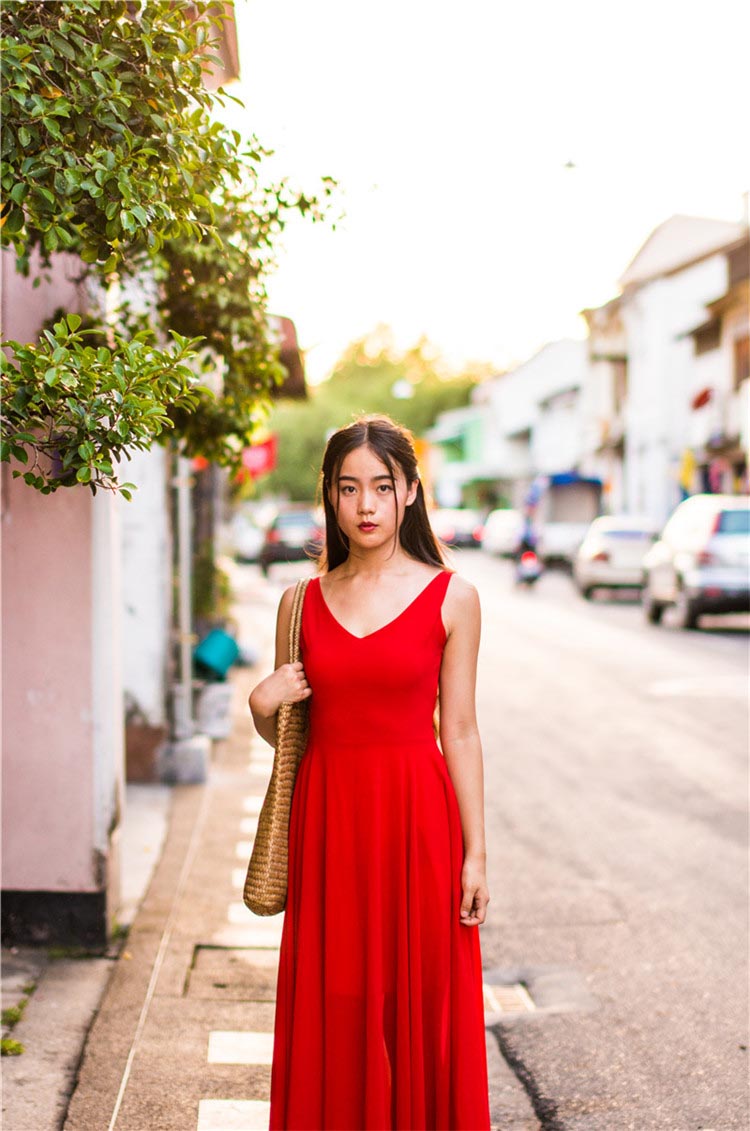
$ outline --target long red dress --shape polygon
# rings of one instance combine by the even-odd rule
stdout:
[[[316,578],[308,585],[303,612],[301,646],[306,675],[312,689],[309,742],[298,771],[290,820],[288,896],[280,952],[271,1090],[270,1129],[347,1129],[436,1129],[481,1131],[490,1127],[479,933],[459,923],[463,845],[458,805],[445,762],[434,738],[433,716],[445,635],[440,611],[451,574],[444,570],[390,623],[360,639],[348,631],[332,616]]]

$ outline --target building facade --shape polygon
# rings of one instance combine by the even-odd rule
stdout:
[[[2,872],[3,940],[8,943],[102,947],[111,931],[120,900],[120,833],[125,804],[125,689],[133,692],[143,716],[159,728],[166,726],[164,694],[171,637],[172,564],[168,525],[169,470],[166,452],[156,449],[135,460],[135,479],[143,488],[130,505],[107,490],[93,496],[85,486],[64,488],[45,496],[16,478],[7,462],[1,467],[3,720],[2,725]],[[35,288],[33,263],[29,279],[16,273],[13,252],[1,253],[3,335],[22,342],[36,341],[45,321],[58,310],[85,313],[90,297],[80,283],[81,263],[71,255],[54,254],[50,270]],[[230,5],[221,29],[224,72],[209,77],[214,86],[236,76],[236,39]]]
[[[429,437],[441,450],[454,445],[449,459],[444,456],[438,480],[450,475],[450,499],[466,498],[464,483],[480,479],[494,489],[504,505],[522,508],[533,485],[545,477],[577,475],[601,483],[604,512],[639,514],[662,524],[682,498],[701,491],[747,493],[750,420],[749,248],[747,224],[676,215],[657,227],[637,253],[621,278],[621,293],[603,306],[582,311],[588,330],[586,342],[569,340],[549,343],[524,363],[476,388],[471,409],[441,416]],[[483,419],[484,444],[480,454],[462,465],[461,447],[449,433],[464,430],[478,416]]]

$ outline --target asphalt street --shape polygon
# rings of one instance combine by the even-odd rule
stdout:
[[[514,589],[509,563],[467,550],[455,556],[456,568],[479,587],[484,612],[477,705],[485,750],[490,916],[482,931],[485,978],[524,982],[538,1008],[493,1027],[502,1051],[522,1080],[545,1127],[605,1131],[660,1129],[719,1131],[749,1127],[747,1050],[748,984],[748,618],[714,619],[696,633],[677,629],[667,613],[663,627],[646,625],[638,603],[626,595],[585,602],[564,573],[547,572],[533,591]]]

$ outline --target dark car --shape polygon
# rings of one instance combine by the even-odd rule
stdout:
[[[259,554],[259,562],[262,573],[267,577],[270,566],[275,563],[302,561],[317,555],[322,547],[324,534],[322,525],[314,508],[291,508],[280,511],[266,530],[264,541]]]
[[[478,512],[470,509],[448,508],[441,508],[430,512],[430,521],[434,532],[440,541],[447,546],[468,548],[473,547],[477,548],[481,546],[483,534],[482,522]]]

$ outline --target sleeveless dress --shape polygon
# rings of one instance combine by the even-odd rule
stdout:
[[[433,719],[445,634],[440,611],[451,574],[441,570],[398,617],[365,637],[354,636],[337,621],[325,602],[318,577],[308,584],[303,611],[300,648],[311,691],[309,743],[298,770],[290,818],[288,894],[280,950],[271,1087],[270,1129],[335,1129],[438,1129],[476,1131],[490,1128],[479,928],[459,924],[463,843],[458,804],[446,764],[434,737]]]

